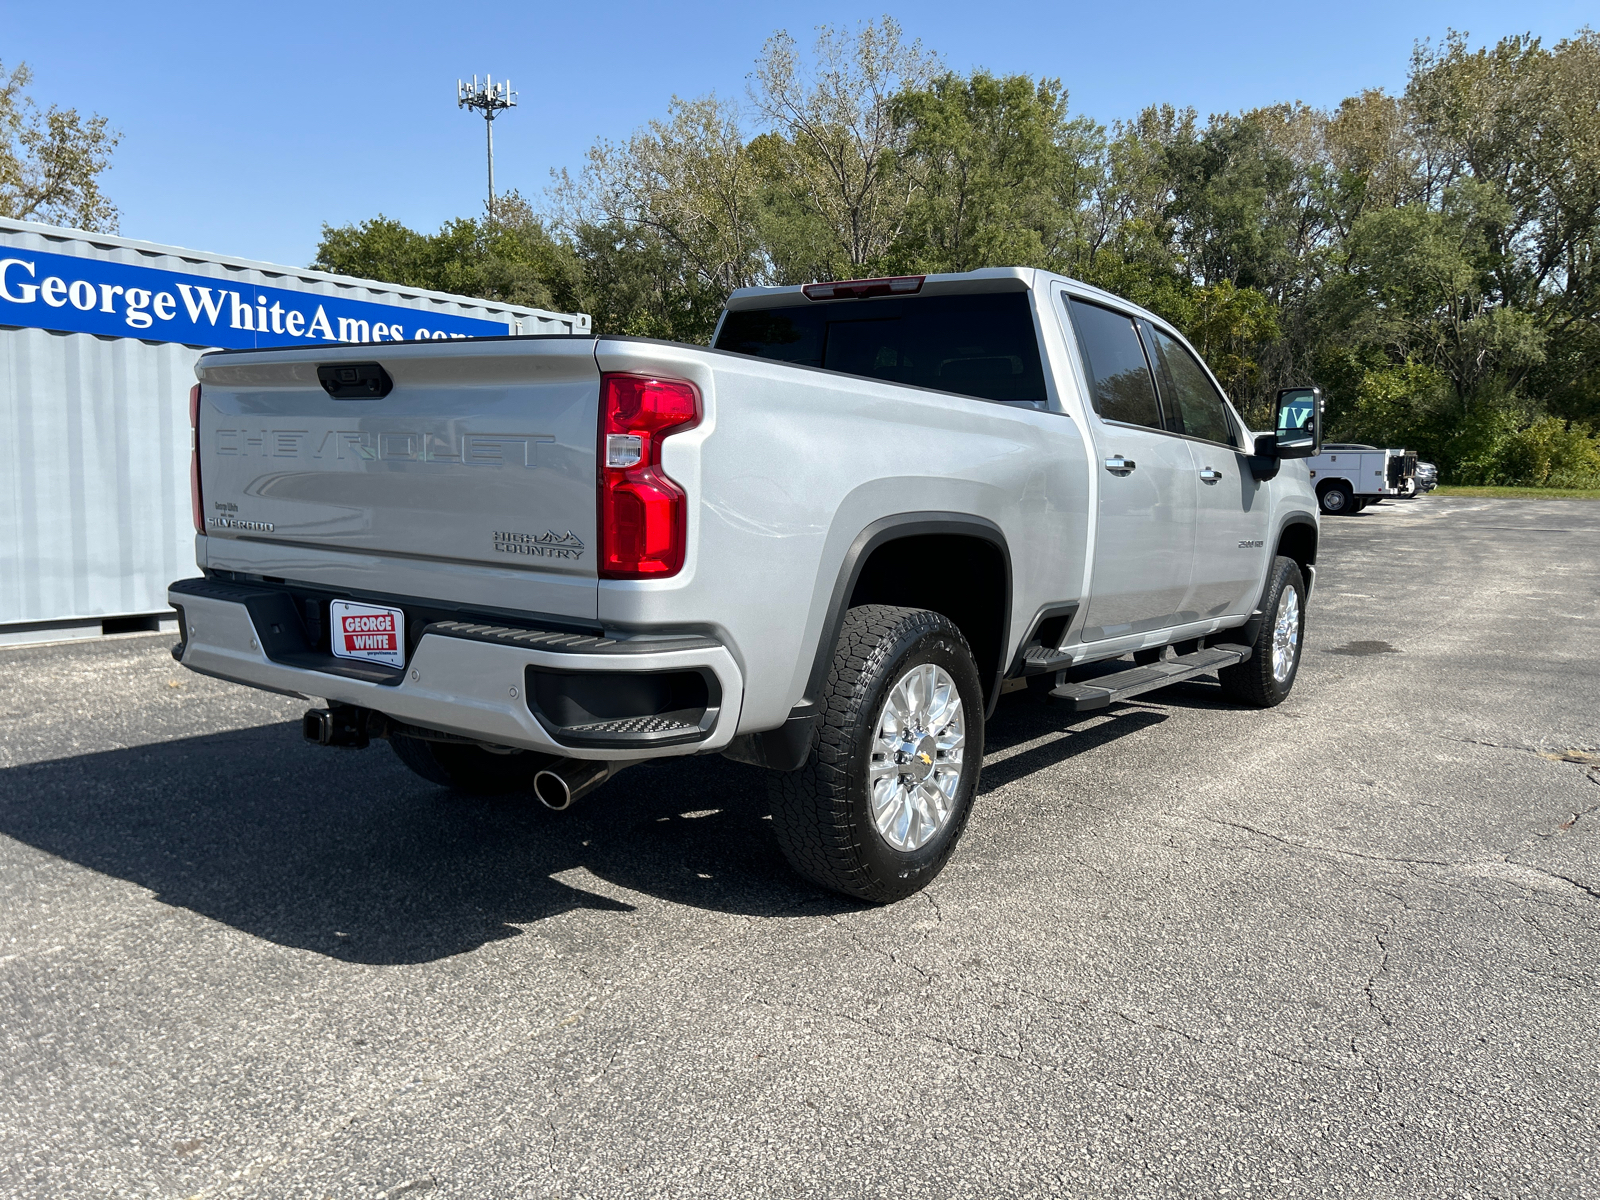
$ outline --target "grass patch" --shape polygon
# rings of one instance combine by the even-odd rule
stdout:
[[[1433,493],[1440,496],[1471,498],[1497,498],[1543,500],[1569,499],[1574,500],[1600,500],[1600,489],[1573,489],[1487,486],[1481,487],[1440,485]]]

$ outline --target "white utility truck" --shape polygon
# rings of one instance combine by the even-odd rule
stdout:
[[[1322,445],[1322,453],[1306,461],[1322,513],[1330,515],[1350,515],[1387,498],[1404,498],[1415,494],[1416,452],[1399,449],[1386,449],[1362,444],[1329,443]]]

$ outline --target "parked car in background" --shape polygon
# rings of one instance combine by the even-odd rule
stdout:
[[[1413,498],[1434,490],[1438,485],[1438,472],[1435,464],[1419,461],[1416,465],[1416,472],[1414,477],[1415,487]]]
[[[1399,449],[1386,449],[1364,444],[1325,443],[1319,455],[1309,460],[1308,465],[1322,513],[1330,515],[1350,515],[1387,498],[1402,498],[1415,494],[1416,452]]]

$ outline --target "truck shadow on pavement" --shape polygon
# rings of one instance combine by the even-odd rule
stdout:
[[[765,772],[709,755],[630,769],[564,814],[549,813],[528,797],[466,797],[419,780],[381,743],[363,751],[328,750],[303,744],[296,723],[288,723],[0,769],[0,832],[39,850],[150,890],[160,903],[187,909],[262,939],[351,962],[374,965],[420,963],[460,954],[521,932],[518,927],[583,908],[626,915],[645,898],[750,916],[817,915],[858,909],[862,904],[815,890],[790,872],[768,827]],[[1067,713],[1024,701],[1003,704],[989,728],[992,753],[1055,734],[1049,741],[993,763],[982,778],[985,792],[1164,718],[1140,712],[1072,733]]]

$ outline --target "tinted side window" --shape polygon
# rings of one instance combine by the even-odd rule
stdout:
[[[1154,358],[1157,363],[1162,400],[1169,426],[1173,431],[1237,447],[1237,437],[1222,398],[1203,368],[1183,346],[1153,326],[1142,324],[1154,344]]]
[[[1069,299],[1072,321],[1088,373],[1094,408],[1103,418],[1161,429],[1161,419],[1151,374],[1133,321],[1130,317],[1075,299]]]
[[[1041,403],[1047,399],[1043,371],[1028,295],[1023,292],[808,302],[801,306],[728,312],[715,348],[990,400]]]

